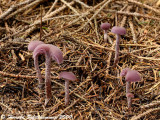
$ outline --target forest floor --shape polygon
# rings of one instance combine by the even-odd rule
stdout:
[[[0,115],[1,119],[11,118],[16,119],[66,119],[85,120],[89,119],[94,120],[125,120],[129,119],[134,120],[156,120],[160,119],[160,0],[53,0],[1,0],[0,3]],[[41,91],[38,87],[38,83],[34,66],[34,61],[32,56],[32,52],[28,51],[28,46],[29,42],[35,40],[40,40],[47,43],[55,45],[62,50],[64,58],[64,62],[59,65],[54,61],[52,61],[51,69],[52,87],[52,99],[46,106],[44,105],[45,97],[45,88]],[[132,83],[131,91],[134,95],[132,102],[132,108],[128,110],[125,86],[126,84],[125,78],[119,77],[123,68],[128,68],[139,71],[141,78],[141,82]],[[121,37],[120,44],[120,54],[118,64],[114,66],[115,46],[116,35],[108,29],[108,40],[104,42],[103,35],[104,33],[99,26],[105,22],[111,23],[111,28],[114,26],[120,26],[125,28],[127,33]],[[78,81],[74,82],[70,82],[70,100],[69,105],[65,106],[64,98],[65,94],[64,89],[64,80],[57,77],[61,71],[72,71],[77,77]],[[45,74],[45,58],[42,54],[39,58],[39,64],[43,77]]]

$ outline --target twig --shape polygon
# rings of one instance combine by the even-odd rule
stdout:
[[[99,38],[98,27],[96,18],[94,18],[95,29],[94,30],[96,34],[98,42],[99,44]]]
[[[42,34],[42,5],[40,5],[40,9],[41,17],[40,21],[41,19],[40,28],[40,40],[41,42]]]
[[[83,13],[80,17],[74,20],[70,23],[66,26],[69,26],[77,22],[82,18],[87,16],[87,15],[91,13],[89,12],[92,12],[96,9],[102,5],[107,1],[105,0],[104,1],[100,3],[94,7],[88,10],[86,11],[88,12]],[[88,23],[90,22],[89,20]]]
[[[129,53],[128,54],[139,59],[151,60],[156,61],[160,61],[160,59],[156,58],[158,59],[151,57],[145,57],[139,56]]]
[[[64,0],[61,0],[61,2],[62,2],[71,9],[71,10],[77,14],[80,14],[76,11],[78,10],[74,10],[76,9],[74,8],[68,3]]]
[[[148,47],[136,50],[131,51],[131,53],[136,53],[141,51],[144,50],[152,48],[156,48],[157,46],[150,46]],[[156,50],[158,49],[155,49],[155,51]],[[159,49],[160,49],[159,47],[158,50]],[[148,56],[148,55],[147,54],[147,56]]]
[[[70,105],[63,110],[61,112],[57,117],[58,118],[63,114],[69,109],[74,106],[74,105],[80,101],[80,99],[75,100],[71,105]]]
[[[160,11],[159,10],[152,7],[143,3],[133,0],[129,0],[127,1],[135,4],[149,9],[159,14],[160,14]]]
[[[1,105],[5,107],[12,113],[13,113],[12,108],[11,108],[8,106],[0,102],[0,106]]]
[[[79,0],[73,0],[76,2],[87,8],[90,8],[90,6],[89,6],[83,2],[82,2]]]
[[[101,59],[101,57],[100,57],[93,51],[89,48],[88,47],[86,44],[87,43],[88,45],[88,42],[80,41],[77,40],[69,36],[65,35],[63,35],[64,39],[66,40],[75,41],[73,42],[80,44],[78,45],[82,45],[85,49],[88,48],[89,52],[90,52],[94,55],[99,59]]]
[[[62,2],[72,10],[75,14],[80,15],[77,11],[77,10],[64,0],[61,0],[61,2]],[[82,17],[81,19],[84,21],[84,19]]]
[[[34,23],[30,25],[23,28],[22,30],[18,31],[15,33],[9,36],[5,36],[7,37],[1,39],[0,42],[2,42],[10,38],[19,34],[32,27],[38,24],[40,24],[40,22],[35,22],[37,23]],[[42,23],[43,23],[50,20],[62,18],[69,17],[75,17],[80,15],[62,15],[64,16],[60,16],[51,18],[42,19]],[[65,28],[60,28],[63,29]],[[60,30],[59,28],[58,30]],[[44,37],[46,37],[45,35]],[[5,28],[4,27],[4,29],[5,29]],[[47,36],[48,36],[48,35],[47,34]]]
[[[68,6],[64,5],[63,6],[58,9],[57,9],[49,14],[48,14],[42,18],[42,23],[44,18],[45,19],[53,16],[65,9],[65,8]],[[36,29],[36,26],[33,25],[35,25],[40,24],[40,20],[37,20],[32,24],[29,26],[34,26],[35,27],[32,27],[26,31],[26,33],[23,37],[25,38],[32,32]],[[74,3],[74,1],[73,1],[69,3],[69,5],[73,5]]]
[[[28,0],[26,1],[25,1],[15,5],[13,5],[5,12],[0,16],[0,20],[4,19],[4,18],[14,11],[16,9],[19,7],[24,6],[22,5],[28,4],[34,1],[35,0]]]
[[[129,24],[133,38],[133,42],[136,43],[137,43],[137,39],[134,31],[134,27],[132,22],[130,18],[129,20]]]
[[[103,10],[104,12],[108,12],[120,14],[131,16],[142,17],[150,19],[158,20],[159,22],[160,18],[156,17],[152,17],[148,15],[146,15],[134,12],[135,13],[127,12],[120,11],[112,10]]]
[[[160,81],[156,83],[149,89],[150,90],[146,93],[148,93],[152,91],[156,88],[158,88],[159,84],[160,86]]]
[[[50,13],[53,9],[57,3],[58,1],[59,0],[55,0],[54,2],[46,14],[46,15],[50,14]]]
[[[153,46],[149,45],[137,44],[120,44],[120,46],[130,46],[137,47],[135,46],[142,47],[149,47],[153,48],[156,47],[154,48],[158,47],[156,48],[160,47],[160,45],[154,45],[156,46],[151,45]]]
[[[5,18],[5,20],[9,19],[19,13],[31,7],[36,4],[38,4],[43,1],[45,0],[37,0],[27,5],[26,6],[19,9],[11,14]]]
[[[138,115],[133,116],[131,119],[132,120],[137,120],[146,115],[152,112],[159,111],[160,111],[160,107],[156,108],[150,109],[143,113]]]
[[[141,106],[142,109],[152,107],[160,104],[160,101],[153,101],[153,102],[146,105]]]
[[[25,27],[21,30],[9,36],[5,36],[7,37],[1,39],[0,42],[2,42],[12,37],[17,35],[26,30],[29,28],[30,28],[30,26],[26,26],[28,27]]]
[[[83,43],[88,45],[89,46],[100,48],[110,51],[115,52],[115,50],[114,49],[105,47],[101,45],[95,43],[95,44],[90,43],[83,41],[82,40]]]
[[[152,53],[157,52],[160,50],[159,46],[158,48],[155,49],[150,51],[150,52],[147,53],[147,56],[150,56]]]
[[[118,92],[120,91],[116,90],[113,92],[104,99],[105,100],[103,101],[108,103],[114,95]]]
[[[82,18],[88,16],[86,15],[90,14],[90,12],[94,11],[96,9],[100,6],[104,4],[106,1],[105,0],[103,1],[94,7],[88,10],[86,10],[88,11],[84,13],[76,19],[71,22],[67,25],[60,29],[59,29],[56,31],[57,32],[70,26],[77,22]],[[56,33],[54,32],[50,32],[50,33],[44,36],[43,35],[43,39],[50,36],[54,33]]]
[[[124,27],[124,26],[126,22],[127,16],[124,16],[121,22],[121,25],[119,26],[123,27]],[[132,8],[132,6],[128,6],[126,10],[128,13]]]
[[[81,27],[77,30],[75,32],[81,31],[87,24],[97,16],[99,12],[101,12],[102,9],[111,2],[113,1],[111,0],[107,0],[109,1],[105,0],[106,1],[105,4],[102,6],[101,7],[99,10],[97,10],[93,16]]]
[[[111,66],[110,65],[112,55],[112,51],[111,53],[110,51],[109,56],[107,60],[107,67]],[[114,41],[111,48],[110,49],[114,50],[114,49],[116,42]],[[106,76],[108,76],[109,69],[106,69],[105,74],[106,72]]]
[[[0,27],[0,31],[5,31],[7,30],[3,27]]]
[[[24,94],[26,86],[26,81],[25,81],[23,86],[22,93],[22,100],[24,98]]]
[[[57,9],[49,14],[45,15],[43,19],[49,18],[52,17],[57,14],[63,10],[68,6],[64,5],[63,6]],[[74,4],[76,2],[73,1],[67,4],[70,5],[70,6]],[[35,21],[34,24],[37,24],[38,22],[38,25],[40,21],[38,20],[39,21]]]
[[[1,71],[0,70],[0,74],[4,76],[6,76],[18,78],[27,78],[25,79],[32,78],[37,78],[37,76],[34,76],[22,75],[17,74],[19,75],[16,74],[13,74]],[[57,79],[58,79],[58,77],[52,77],[50,78]],[[45,77],[43,76],[42,76],[43,78]]]

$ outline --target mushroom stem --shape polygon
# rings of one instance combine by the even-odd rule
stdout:
[[[40,69],[39,70],[38,57],[37,55],[34,59],[34,64],[36,71],[39,83],[38,87],[42,89],[44,81],[43,81]]]
[[[68,105],[69,103],[69,81],[76,81],[77,79],[75,75],[71,72],[62,72],[59,74],[59,78],[63,78],[65,81],[65,105]]]
[[[119,48],[120,38],[121,38],[119,34],[117,34],[116,37],[116,42],[115,51],[115,55],[114,64],[116,65],[118,63],[119,59],[119,54],[120,46]]]
[[[65,105],[68,105],[69,103],[69,80],[65,80]]]
[[[45,88],[46,92],[46,96],[45,105],[47,104],[50,99],[52,95],[51,90],[51,73],[50,75],[51,67],[51,58],[48,52],[47,51],[45,55],[46,59],[46,63],[45,61],[46,66],[45,75],[45,84],[46,90]]]
[[[104,41],[107,42],[107,30],[104,30]]]
[[[126,93],[130,93],[130,90],[131,82],[127,81],[126,84]]]
[[[131,111],[132,99],[133,97],[134,99],[134,94],[133,94],[130,92],[131,82],[137,82],[141,80],[141,78],[139,72],[138,72],[135,70],[131,70],[128,68],[126,68],[122,70],[120,75],[123,76],[125,76],[126,84],[126,94],[128,106],[128,107]]]
[[[130,90],[131,82],[127,81],[126,84],[126,96],[128,92],[129,94],[130,92]],[[129,95],[127,98],[128,108],[131,108],[132,100],[132,99]]]
[[[108,23],[102,23],[100,27],[104,32],[104,41],[107,42],[107,29],[108,31],[111,25]]]
[[[131,108],[132,102],[132,98],[131,97],[127,97],[128,108]]]

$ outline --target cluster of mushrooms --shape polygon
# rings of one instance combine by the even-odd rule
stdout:
[[[49,101],[50,100],[52,96],[51,89],[51,61],[52,59],[56,61],[59,65],[60,64],[63,62],[63,54],[61,50],[57,47],[53,45],[49,44],[45,44],[44,42],[40,41],[31,41],[28,46],[28,50],[33,52],[34,64],[37,74],[38,82],[39,80],[39,85],[38,85],[40,89],[42,89],[44,84],[41,73],[39,68],[38,61],[38,57],[40,54],[44,54],[45,56],[45,67],[46,65],[45,74],[45,91],[46,95],[45,102],[45,107]],[[59,73],[59,78],[63,78],[65,81],[65,105],[68,105],[69,103],[69,81],[76,81],[77,79],[75,75],[71,72],[64,72],[66,71]]]
[[[44,81],[43,81],[41,73],[39,68],[38,61],[38,57],[40,54],[44,54],[45,56],[45,67],[46,65],[45,74],[45,90],[46,96],[45,100],[45,104],[46,106],[49,100],[50,100],[52,96],[51,89],[51,70],[50,72],[51,66],[51,61],[52,59],[56,61],[59,65],[60,64],[63,62],[63,54],[61,50],[57,47],[53,45],[49,44],[45,44],[44,42],[40,41],[31,41],[28,46],[28,50],[33,52],[34,64],[37,73],[37,77],[39,82],[39,88],[43,88]],[[130,91],[131,82],[137,82],[141,80],[140,74],[136,70],[132,70],[128,68],[126,68],[121,71],[120,76],[125,76],[126,84],[126,95],[128,104],[128,108],[131,108],[131,104],[132,98],[135,96]],[[115,56],[114,61],[114,65],[116,65],[118,63],[119,59],[119,52],[120,48],[119,46],[121,35],[125,35],[126,33],[126,29],[123,27],[114,26],[111,30],[111,32],[116,34]],[[69,103],[69,81],[76,81],[77,79],[75,75],[71,72],[62,72],[59,74],[59,78],[61,78],[65,79],[65,105],[68,105]],[[110,28],[112,26],[108,23],[102,23],[100,27],[101,27],[102,30],[104,30],[104,40],[107,41],[107,32]]]
[[[128,108],[130,109],[132,104],[132,98],[134,98],[134,93],[133,95],[130,91],[131,82],[137,82],[141,80],[140,73],[138,71],[129,69],[130,68],[126,68],[122,70],[120,74],[121,77],[125,76],[126,84],[126,95],[128,104]],[[114,26],[111,30],[111,32],[116,34],[116,39],[115,52],[114,65],[116,65],[118,63],[119,59],[119,52],[120,48],[119,46],[121,35],[125,35],[126,33],[126,29],[124,27]],[[110,28],[112,26],[108,23],[102,23],[100,27],[101,27],[101,28],[104,32],[104,41],[107,41],[107,32]]]

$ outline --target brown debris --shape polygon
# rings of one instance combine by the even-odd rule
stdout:
[[[122,120],[133,119],[131,120],[145,119],[154,120],[160,118],[160,91],[160,34],[160,14],[159,1],[149,0],[90,0],[13,0],[2,0],[0,3],[0,85],[0,118],[7,117],[11,114],[13,118],[22,116],[26,119],[36,117],[54,117],[66,119],[76,119],[80,120],[85,119],[105,119],[110,120],[115,119]],[[40,40],[40,38],[43,42],[55,45],[63,51],[64,57],[64,64],[58,65],[53,60],[51,68],[52,88],[52,100],[44,107],[45,96],[45,92],[37,87],[38,83],[34,66],[32,55],[27,48],[29,42],[33,40]],[[108,42],[103,41],[103,31],[99,28],[102,22],[109,22],[113,28],[114,25],[126,27],[127,33],[120,41],[120,50],[119,63],[115,66],[113,66],[115,50],[115,35],[108,30]],[[127,104],[127,99],[125,95],[125,86],[126,82],[118,76],[123,68],[130,68],[140,72],[142,79],[139,83],[132,84],[131,91],[135,96],[132,100],[132,108],[128,111]],[[64,97],[64,81],[59,79],[58,76],[61,71],[71,71],[78,77],[78,82],[70,83],[70,101],[68,106],[65,106]],[[39,63],[43,79],[45,71],[44,56],[39,56],[40,61]]]

